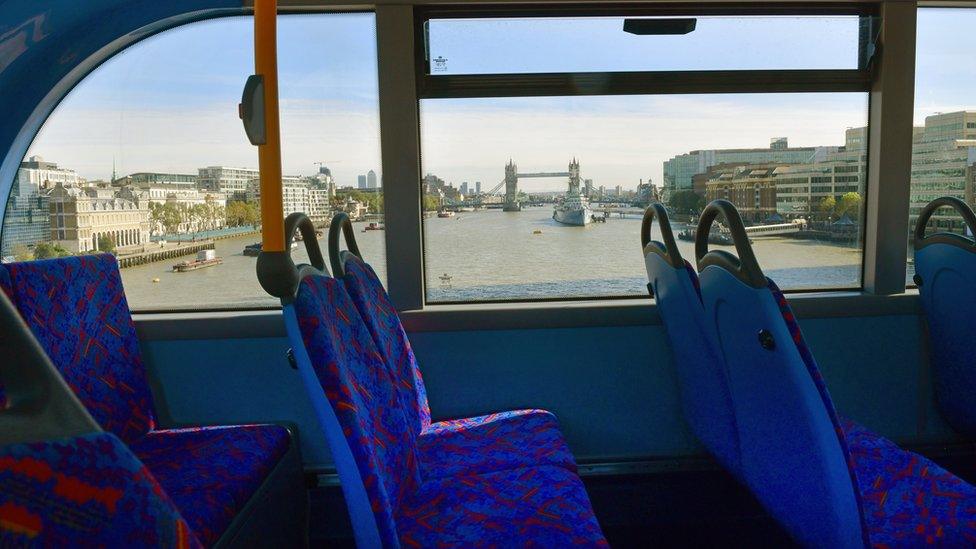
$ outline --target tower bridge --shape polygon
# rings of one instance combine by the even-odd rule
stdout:
[[[569,190],[578,192],[580,187],[580,175],[579,162],[574,158],[570,164],[568,171],[536,172],[527,172],[519,173],[516,165],[511,158],[505,166],[505,177],[500,183],[490,190],[487,194],[496,194],[504,184],[505,192],[504,211],[521,211],[521,205],[518,198],[518,179],[523,178],[540,178],[567,177],[569,181]]]

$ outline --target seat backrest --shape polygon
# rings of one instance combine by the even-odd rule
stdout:
[[[155,426],[152,399],[132,318],[127,304],[117,263],[111,254],[100,254],[6,264],[8,292],[20,314],[65,380],[98,423],[127,443],[141,437]]]
[[[969,206],[959,199],[945,198],[931,202],[919,216],[915,233],[915,277],[928,327],[930,360],[932,367],[937,402],[944,417],[954,428],[971,436],[976,436],[976,350],[973,344],[972,322],[976,306],[976,243],[966,236],[942,232],[925,236],[925,226],[928,219],[938,208],[945,206],[954,207],[963,216],[972,231],[976,218]]]
[[[864,547],[867,542],[857,481],[844,435],[823,381],[787,304],[775,284],[762,275],[737,212],[728,201],[715,201],[706,208],[699,225],[696,245],[706,323],[712,324],[716,337],[717,349],[728,368],[731,391],[738,423],[742,478],[767,510],[800,542],[809,546],[840,547]],[[738,258],[724,251],[707,251],[707,240],[711,222],[722,213],[735,241]]]
[[[4,546],[31,547],[69,547],[79,545],[114,547],[201,547],[176,508],[150,473],[117,437],[110,433],[97,432],[60,440],[17,444],[0,447],[0,540]]]
[[[667,332],[679,384],[684,417],[695,435],[715,458],[732,474],[739,476],[738,434],[726,367],[715,349],[714,334],[704,320],[698,276],[694,269],[681,255],[675,244],[667,214],[662,205],[655,204],[648,208],[642,232],[642,241],[649,288]],[[650,228],[654,218],[658,220],[664,242],[650,240]]]
[[[340,277],[363,319],[381,354],[393,372],[408,419],[418,433],[430,426],[431,418],[424,382],[409,341],[396,310],[375,271],[359,257],[347,251],[343,251],[342,256],[344,275]]]
[[[301,352],[295,351],[299,368],[313,375],[318,387],[318,395],[309,387],[313,402],[320,401],[323,390],[336,421],[332,422],[328,410],[320,411],[320,418],[335,455],[344,490],[351,489],[353,497],[348,503],[355,527],[368,528],[368,521],[362,519],[364,502],[356,494],[366,493],[379,539],[384,546],[398,546],[395,520],[398,509],[407,496],[418,488],[420,482],[414,430],[404,415],[394,379],[375,346],[368,330],[341,282],[327,276],[310,275],[303,278],[294,301],[286,306],[286,325],[294,343],[301,343]],[[342,467],[346,457],[351,457],[357,468],[352,471]],[[357,531],[357,540],[362,546],[369,533]],[[342,447],[337,431],[342,434],[348,453]]]

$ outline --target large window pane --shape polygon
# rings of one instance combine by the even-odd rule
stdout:
[[[930,201],[941,196],[954,196],[964,200],[971,206],[976,205],[974,190],[976,186],[976,58],[959,45],[957,37],[969,34],[976,24],[976,8],[922,8],[918,11],[916,82],[910,206],[910,226],[913,231],[920,210]],[[929,230],[963,232],[962,218],[949,209],[942,209],[931,218]],[[910,249],[906,281],[911,285],[914,274],[913,257]]]
[[[787,289],[860,288],[862,208],[865,189],[867,102],[865,93],[767,94],[464,99],[428,99],[421,103],[426,281],[428,302],[444,302],[646,295],[646,278],[639,248],[640,213],[651,199],[668,202],[677,232],[688,228],[707,200],[722,197],[734,201],[750,225],[787,224],[802,220],[803,231],[769,236],[753,235],[754,247],[765,272]],[[565,213],[582,211],[580,204],[589,205],[588,215],[607,220],[575,227],[567,214],[561,223],[554,218],[557,209]],[[692,243],[681,240],[678,247],[689,260],[694,260]]]
[[[429,72],[434,75],[622,71],[780,69],[854,69],[858,67],[860,18],[856,16],[700,16],[695,18],[695,29],[686,34],[642,35],[624,32],[624,17],[445,19],[431,19],[428,24]],[[675,19],[638,17],[628,19],[665,21]]]
[[[260,242],[259,195],[256,148],[247,142],[236,110],[244,80],[253,70],[253,22],[248,16],[201,22],[174,29],[134,45],[105,63],[77,86],[46,122],[21,166],[5,212],[2,252],[5,261],[110,250],[118,256],[129,301],[135,310],[274,306],[278,300],[264,293],[256,279],[254,258],[244,254],[246,246]],[[287,15],[279,18],[279,57],[285,212],[305,211],[317,225],[324,226],[336,210],[344,209],[355,215],[360,249],[385,280],[384,231],[362,231],[370,221],[381,227],[382,211],[374,21],[373,14]],[[213,247],[222,264],[185,272],[173,272],[174,263],[193,259],[197,249]],[[296,262],[308,260],[303,245],[293,252]],[[173,258],[161,251],[184,251]]]

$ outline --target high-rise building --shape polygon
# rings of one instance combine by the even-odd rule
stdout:
[[[475,184],[475,193],[476,195],[480,195],[482,191],[481,190],[482,187],[480,186],[482,185],[480,181],[477,181]]]
[[[468,193],[468,188],[469,186],[467,180],[460,185],[460,186],[459,190],[462,195],[467,195]]]
[[[913,227],[920,210],[931,200],[943,196],[953,196],[964,200],[972,206],[976,203],[974,188],[976,184],[976,111],[958,111],[925,117],[924,126],[915,128],[913,139],[912,168],[910,195],[910,222]],[[932,219],[939,227],[961,230],[963,221],[953,210],[941,209],[933,215]]]
[[[282,189],[283,211],[285,216],[295,212],[302,212],[307,213],[310,208],[310,194],[311,186],[309,182],[306,178],[299,176],[282,176]],[[260,183],[259,179],[254,179],[249,182],[247,194],[246,196],[248,201],[260,202]]]
[[[838,202],[845,193],[854,192],[863,197],[867,163],[866,140],[866,127],[847,129],[844,146],[818,147],[818,153],[805,162],[732,162],[713,165],[704,173],[693,176],[693,187],[696,192],[704,191],[706,202],[722,197],[734,203],[746,221],[766,221],[775,214],[786,218],[807,217],[816,212],[824,199],[830,197]],[[780,150],[789,150],[779,143]]]
[[[376,172],[370,169],[366,176],[367,182],[366,189],[374,189],[378,188],[378,184]]]
[[[357,187],[360,189],[366,189],[367,187],[367,176],[365,175],[360,175],[358,176]]]
[[[197,184],[199,189],[207,191],[215,191],[231,196],[235,194],[239,196],[247,192],[249,182],[259,177],[259,170],[254,168],[238,168],[219,166],[211,166],[198,169]]]
[[[33,156],[21,163],[5,211],[1,256],[10,256],[29,249],[40,242],[45,242],[51,240],[51,228],[47,194],[58,184],[76,188],[85,181],[75,171],[58,167],[56,163],[46,162],[41,156]]]
[[[693,179],[695,175],[706,173],[710,167],[722,164],[752,164],[785,163],[789,164],[813,162],[823,158],[828,152],[836,151],[839,147],[809,147],[789,148],[787,137],[772,138],[770,148],[696,150],[673,157],[663,163],[664,193],[668,197],[674,192],[694,189]]]

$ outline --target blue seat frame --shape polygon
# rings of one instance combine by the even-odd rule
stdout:
[[[928,204],[919,215],[914,234],[915,282],[918,286],[928,330],[930,362],[932,366],[937,403],[943,416],[953,428],[971,437],[976,436],[976,346],[973,342],[976,331],[972,328],[976,310],[976,241],[960,234],[939,232],[925,236],[926,224],[934,212],[943,207],[952,207],[963,218],[971,233],[976,227],[976,215],[964,201],[953,197],[942,197]]]

